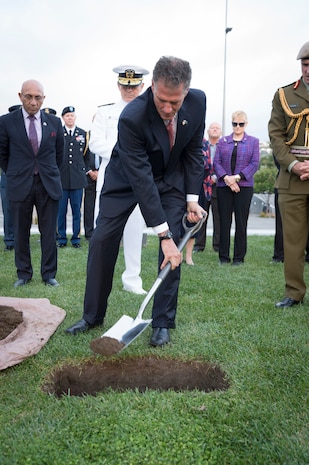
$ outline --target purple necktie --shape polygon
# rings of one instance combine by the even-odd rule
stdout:
[[[173,123],[174,119],[170,120],[166,126],[166,127],[168,133],[170,145],[170,150],[171,150],[174,144],[175,134],[174,125]]]
[[[37,133],[34,122],[35,118],[35,116],[33,115],[28,116],[28,117],[30,121],[29,128],[29,139],[35,155],[37,155],[39,146],[38,143],[38,138]]]

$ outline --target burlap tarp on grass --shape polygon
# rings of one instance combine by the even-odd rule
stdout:
[[[22,313],[22,322],[4,339],[0,340],[0,371],[19,363],[30,356],[37,354],[46,343],[64,319],[67,313],[64,310],[51,304],[49,300],[45,298],[41,299],[4,297],[0,297],[0,306],[11,307],[17,311]]]

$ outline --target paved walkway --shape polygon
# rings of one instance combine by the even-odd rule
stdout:
[[[250,214],[248,222],[248,235],[275,235],[275,218],[265,218],[254,214]],[[211,236],[213,232],[212,214],[210,212],[207,228],[207,235]],[[68,222],[67,220],[68,228],[68,233],[71,234],[72,233],[71,226],[71,214],[70,207],[68,207]],[[0,235],[3,235],[3,218],[1,202],[0,203]],[[37,225],[32,225],[31,232],[33,234],[39,234]],[[151,228],[145,228],[145,232],[150,235],[154,234],[153,233]],[[234,221],[233,221],[231,234],[234,234]],[[83,235],[83,227],[81,233]]]

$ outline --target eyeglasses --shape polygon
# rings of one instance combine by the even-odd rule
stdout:
[[[38,102],[41,102],[42,101],[44,97],[42,96],[33,96],[29,94],[22,94],[22,96],[23,96],[25,100],[30,101],[33,99],[34,99]]]
[[[235,127],[239,126],[240,127],[244,127],[246,123],[244,122],[236,123],[238,122],[232,122],[232,126]]]

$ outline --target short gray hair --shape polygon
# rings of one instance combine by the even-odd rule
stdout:
[[[170,87],[177,87],[183,83],[186,91],[190,86],[192,74],[191,68],[189,62],[172,56],[163,56],[157,62],[153,71],[153,82],[156,83],[160,80],[164,81],[165,84]]]

